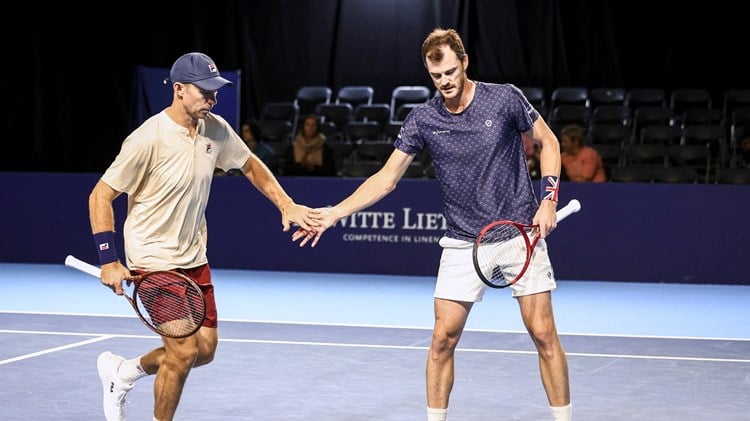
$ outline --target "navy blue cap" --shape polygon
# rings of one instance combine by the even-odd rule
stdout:
[[[170,72],[170,79],[172,83],[176,82],[193,84],[202,89],[208,91],[214,91],[226,85],[233,86],[232,82],[220,76],[220,72],[212,59],[203,53],[196,52],[192,52],[179,57],[174,63]]]

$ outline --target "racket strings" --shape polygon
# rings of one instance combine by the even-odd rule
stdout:
[[[523,229],[513,224],[499,224],[486,231],[479,242],[476,252],[476,261],[479,269],[487,281],[495,285],[504,286],[514,282],[521,272],[528,257],[527,232]]]
[[[519,235],[522,235],[522,231],[515,225],[511,223],[504,223],[493,226],[490,230],[485,231],[480,242],[482,244],[502,243],[510,240]]]
[[[156,272],[143,277],[137,287],[135,298],[139,311],[149,324],[159,332],[167,336],[179,337],[194,331],[202,324],[205,314],[205,303],[200,289],[193,283],[177,275],[166,272]]]

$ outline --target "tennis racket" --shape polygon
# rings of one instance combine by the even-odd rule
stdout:
[[[138,316],[147,327],[162,336],[173,338],[181,338],[189,336],[198,331],[204,320],[206,309],[205,298],[199,286],[191,279],[185,275],[174,271],[152,271],[130,277],[124,286],[124,295],[135,310]],[[65,260],[65,265],[99,278],[102,270],[69,254]],[[131,292],[126,291],[126,287],[131,287]]]
[[[489,286],[495,288],[504,288],[517,282],[523,275],[528,267],[532,257],[533,251],[540,238],[540,232],[537,225],[527,225],[508,220],[498,220],[489,224],[482,229],[474,243],[472,257],[476,272],[482,281]],[[567,205],[557,211],[557,222],[561,221],[573,213],[578,212],[581,208],[580,200],[572,199]]]

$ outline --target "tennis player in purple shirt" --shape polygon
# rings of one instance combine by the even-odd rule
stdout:
[[[455,30],[438,28],[429,34],[422,45],[422,57],[426,68],[440,95],[413,109],[405,119],[393,152],[382,168],[363,182],[350,196],[334,206],[320,210],[320,228],[313,231],[297,230],[292,237],[303,246],[309,242],[314,247],[325,230],[342,218],[373,205],[393,190],[416,155],[425,151],[431,155],[440,188],[448,229],[439,243],[443,249],[434,294],[435,323],[426,366],[427,421],[447,420],[450,393],[453,387],[455,350],[473,304],[482,300],[486,286],[478,277],[472,263],[472,243],[483,227],[494,220],[506,219],[539,225],[542,238],[536,248],[529,268],[523,278],[510,287],[519,304],[522,318],[538,352],[541,378],[554,420],[570,420],[572,416],[567,360],[557,333],[550,295],[556,284],[544,237],[556,227],[556,211],[561,163],[559,140],[518,88],[510,84],[494,84],[470,80],[467,75],[469,60],[460,37]],[[541,146],[540,162],[542,174],[541,197],[536,199],[526,163],[522,133]]]

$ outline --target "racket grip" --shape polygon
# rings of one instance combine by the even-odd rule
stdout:
[[[557,216],[557,222],[561,221],[573,213],[578,212],[581,208],[581,202],[577,199],[572,199],[562,208],[558,210],[556,214]]]
[[[101,269],[95,266],[81,260],[71,255],[68,255],[65,260],[65,265],[73,268],[88,274],[95,277],[100,278],[101,276]]]

